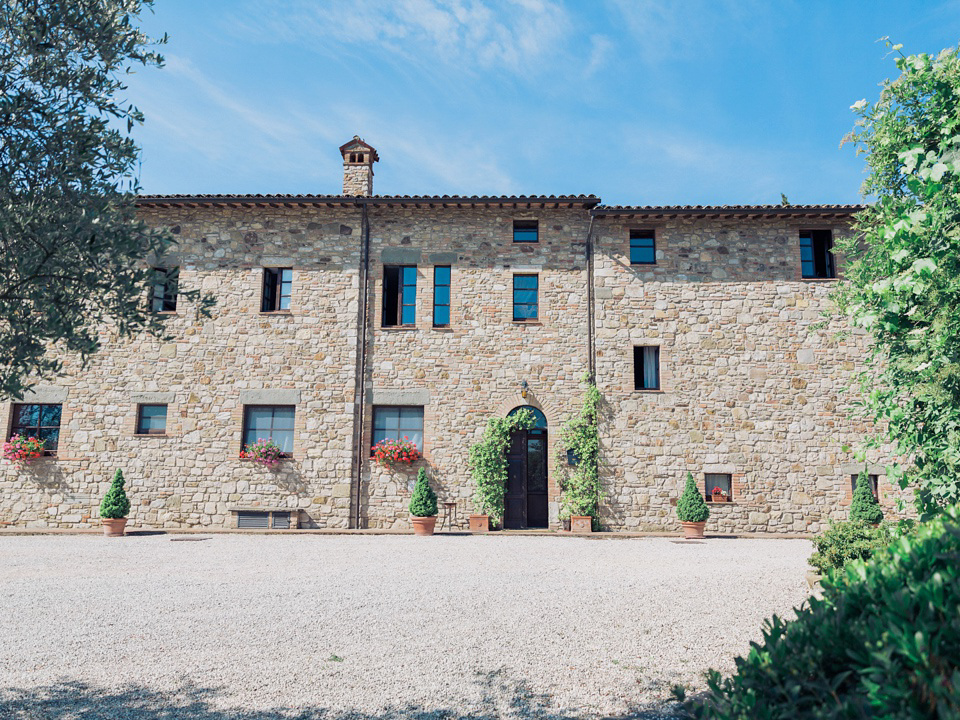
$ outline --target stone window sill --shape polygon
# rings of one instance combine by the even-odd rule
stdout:
[[[836,282],[840,279],[837,276],[832,278],[800,278],[800,282],[811,283],[831,283]]]
[[[165,433],[134,433],[132,437],[139,438],[171,438],[175,436]]]
[[[630,392],[634,394],[643,395],[651,395],[664,394],[664,390],[660,388],[656,389],[632,389]]]
[[[531,321],[517,320],[513,320],[512,324],[516,326],[531,326],[538,327],[543,326],[543,323],[539,321]]]
[[[380,329],[386,332],[409,332],[416,331],[418,328],[412,325],[408,325],[404,326],[381,326]]]
[[[283,309],[285,310],[261,311],[258,313],[262,316],[289,316],[293,314],[291,310]]]

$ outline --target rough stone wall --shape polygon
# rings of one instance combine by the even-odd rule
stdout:
[[[441,500],[456,501],[461,524],[472,509],[473,486],[467,464],[469,446],[478,440],[488,418],[528,404],[542,409],[548,421],[548,470],[551,517],[557,517],[554,448],[560,425],[579,406],[582,389],[579,380],[587,368],[587,324],[585,242],[589,217],[580,210],[515,211],[491,208],[471,210],[370,210],[372,325],[368,368],[373,404],[380,392],[403,390],[426,393],[424,459]],[[409,522],[407,506],[417,467],[405,472],[385,470],[372,463],[364,468],[361,512],[369,527],[407,527]],[[414,328],[382,328],[383,265],[414,265],[418,266],[416,324]],[[515,323],[512,319],[512,277],[514,273],[539,274],[539,322]],[[451,327],[433,328],[433,266],[451,265]],[[539,219],[539,243],[513,244],[513,219]],[[364,447],[369,449],[371,421],[367,419]],[[519,383],[527,381],[530,394],[523,400]],[[402,396],[379,395],[395,400]]]
[[[799,229],[812,227],[787,221],[682,221],[624,223],[612,218],[598,222],[596,232],[596,314],[598,386],[610,407],[604,433],[605,479],[609,492],[605,522],[612,528],[659,530],[676,526],[674,506],[689,470],[704,489],[704,472],[733,475],[733,502],[713,505],[710,527],[727,532],[818,532],[827,520],[845,518],[850,498],[850,475],[863,469],[842,446],[858,447],[868,426],[850,418],[854,374],[863,368],[864,336],[856,334],[837,341],[837,324],[811,331],[811,326],[821,321],[834,282],[800,279]],[[661,349],[661,391],[636,391],[633,374],[633,346],[658,345]],[[629,229],[656,229],[657,265],[629,265]],[[881,476],[880,484],[885,510],[892,511],[897,492]],[[882,456],[872,455],[871,472],[882,474]]]
[[[225,208],[144,210],[146,221],[175,228],[182,286],[214,293],[218,301],[209,320],[182,299],[168,323],[172,341],[143,337],[123,343],[105,333],[103,349],[83,371],[68,359],[67,376],[36,396],[64,399],[59,456],[38,461],[27,470],[0,465],[0,522],[21,526],[77,527],[97,524],[97,507],[116,467],[125,468],[133,504],[131,523],[140,526],[233,526],[236,507],[297,508],[302,527],[348,527],[357,516],[352,490],[362,223],[357,208]],[[816,532],[828,518],[846,516],[850,475],[861,469],[841,446],[857,444],[866,428],[848,417],[851,379],[863,359],[862,336],[838,342],[829,328],[811,333],[833,283],[800,280],[799,228],[787,221],[677,221],[629,224],[600,217],[594,225],[597,378],[610,409],[603,428],[607,498],[602,522],[610,529],[675,529],[674,504],[687,471],[732,473],[735,502],[715,507],[710,526],[723,531]],[[441,500],[456,501],[461,525],[473,507],[467,456],[488,418],[527,404],[540,408],[548,419],[551,520],[557,514],[556,441],[562,423],[580,407],[587,361],[587,211],[573,209],[370,208],[369,318],[359,515],[361,527],[406,527],[415,469],[387,471],[369,461],[374,404],[425,406],[424,460]],[[244,404],[296,404],[295,455],[273,472],[239,459]],[[383,266],[418,266],[415,328],[382,327]],[[294,267],[291,312],[261,313],[262,267]],[[634,391],[632,346],[649,343],[661,345],[661,392]],[[516,273],[540,275],[538,323],[512,322],[512,276]],[[433,267],[451,265],[451,327],[433,328]],[[656,266],[629,266],[629,227],[656,227],[658,255]],[[168,401],[167,436],[135,436],[137,402]],[[534,245],[511,242],[514,219],[539,219],[541,240]],[[881,477],[884,503],[891,508],[893,491]],[[522,399],[520,382],[527,381],[530,395]],[[10,404],[0,410],[10,428]],[[886,458],[876,455],[871,472]]]
[[[213,293],[218,301],[209,319],[199,318],[196,309],[179,297],[176,313],[167,318],[170,342],[144,336],[124,343],[105,333],[102,348],[84,371],[68,358],[67,375],[56,383],[65,396],[58,457],[40,459],[23,472],[6,463],[0,466],[0,522],[21,526],[74,527],[98,524],[97,508],[117,466],[124,469],[132,502],[131,525],[174,527],[209,525],[230,527],[236,520],[230,506],[301,508],[301,526],[348,526],[358,309],[359,211],[273,208],[242,209],[210,208],[142,212],[148,223],[173,226],[180,244],[171,264],[180,264],[180,286]],[[240,459],[243,403],[284,404],[296,398],[295,454],[275,472]],[[295,268],[291,311],[261,314],[262,266]],[[167,435],[134,436],[137,404],[148,392],[169,396]],[[0,410],[9,431],[11,407],[6,403]]]

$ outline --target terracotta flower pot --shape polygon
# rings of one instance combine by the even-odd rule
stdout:
[[[684,537],[687,539],[703,539],[704,535],[705,521],[701,522],[681,522],[684,533]]]
[[[469,517],[469,528],[471,533],[485,533],[490,531],[489,515],[479,515],[471,514]]]
[[[717,503],[722,503],[728,501],[728,497],[726,496],[714,494],[712,497],[712,502]]]
[[[592,516],[571,516],[570,521],[570,528],[572,533],[592,533]]]
[[[411,520],[415,535],[422,536],[426,536],[433,535],[437,519],[436,516],[424,517],[411,516]]]
[[[101,518],[103,527],[104,535],[108,537],[120,537],[125,535],[125,528],[128,518]]]

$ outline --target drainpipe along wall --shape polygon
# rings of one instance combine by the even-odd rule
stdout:
[[[592,234],[596,216],[592,210],[590,219],[586,241],[587,276],[588,352],[588,370],[591,381],[596,382],[595,343],[595,316],[594,279],[594,252]]]
[[[366,375],[367,342],[369,327],[368,294],[370,242],[370,229],[367,203],[361,203],[362,215],[361,223],[362,249],[359,281],[359,326],[357,376],[355,395],[355,425],[354,430],[355,470],[353,494],[354,502],[354,516],[352,526],[357,529],[361,528],[362,473],[364,460],[363,443],[363,431],[365,420],[365,397]]]

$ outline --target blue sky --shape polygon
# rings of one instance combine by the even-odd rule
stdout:
[[[879,82],[897,73],[880,36],[904,44],[904,52],[935,52],[960,41],[960,2],[921,1],[545,0],[158,0],[154,13],[145,15],[144,28],[153,35],[170,34],[164,70],[142,69],[130,78],[128,96],[147,116],[134,135],[143,148],[141,182],[144,193],[340,193],[342,164],[337,148],[357,133],[379,150],[374,189],[377,194],[598,194],[609,204],[710,204],[779,203],[781,191],[794,203],[857,203],[865,162],[840,140],[853,126],[852,102],[877,98]]]

